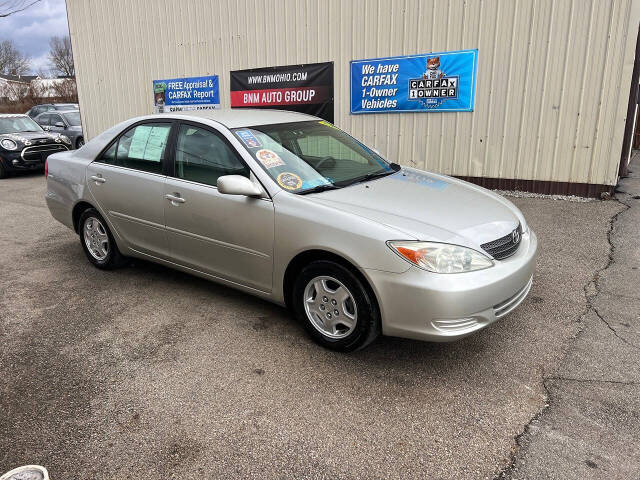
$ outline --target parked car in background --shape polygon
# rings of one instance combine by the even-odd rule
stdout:
[[[61,134],[67,136],[71,142],[72,148],[80,148],[84,143],[84,138],[81,123],[80,111],[76,110],[68,111],[51,111],[43,113],[33,118],[44,130]]]
[[[34,120],[24,114],[0,114],[0,178],[6,178],[10,172],[14,172],[35,170],[44,168],[46,159],[50,154],[68,150],[72,146],[69,139],[64,135],[45,132]]]
[[[65,110],[78,110],[80,106],[76,103],[57,103],[53,104],[40,104],[33,107],[25,113],[33,118],[44,112],[56,110],[60,111]]]
[[[345,352],[366,346],[380,334],[426,340],[445,341],[465,337],[500,319],[522,303],[532,285],[538,240],[518,208],[502,196],[461,180],[394,164],[330,123],[306,114],[271,110],[222,110],[154,115],[127,120],[91,140],[81,150],[54,154],[48,159],[46,201],[53,217],[77,232],[87,258],[98,268],[108,269],[122,264],[124,256],[143,258],[207,278],[289,307],[314,339],[323,346]]]

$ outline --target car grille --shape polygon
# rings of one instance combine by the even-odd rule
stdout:
[[[54,153],[68,150],[66,146],[62,144],[52,143],[53,144],[41,145],[27,147],[22,151],[21,155],[22,159],[26,162],[40,162],[45,160],[50,154]]]
[[[481,248],[491,255],[495,260],[502,260],[514,254],[517,250],[521,241],[522,233],[521,225],[519,224],[517,228],[507,235],[498,239],[481,245]]]

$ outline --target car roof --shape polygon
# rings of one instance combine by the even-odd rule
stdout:
[[[311,115],[295,112],[281,110],[263,109],[242,109],[221,109],[201,111],[187,111],[171,113],[170,116],[176,116],[197,117],[212,120],[220,123],[224,125],[228,128],[235,128],[271,124],[295,122],[321,120]],[[156,116],[167,116],[167,114],[159,114]]]
[[[7,118],[24,117],[28,117],[28,115],[24,114],[12,114],[0,113],[0,118]]]

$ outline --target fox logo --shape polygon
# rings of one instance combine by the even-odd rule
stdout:
[[[443,76],[443,72],[439,69],[440,65],[440,60],[439,56],[435,56],[427,59],[427,69],[423,75],[424,79],[433,80],[441,79]]]

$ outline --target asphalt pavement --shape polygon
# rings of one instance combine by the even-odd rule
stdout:
[[[52,479],[189,478],[632,478],[638,471],[640,301],[638,296],[640,200],[621,192],[621,200],[580,202],[535,198],[513,198],[539,237],[540,254],[532,291],[520,308],[491,327],[457,343],[437,344],[382,337],[365,350],[346,355],[318,348],[284,309],[228,288],[139,260],[120,270],[105,272],[93,268],[84,256],[77,236],[51,218],[44,203],[45,181],[40,174],[0,180],[0,473],[29,462],[46,466]],[[640,192],[636,183],[625,188]]]

